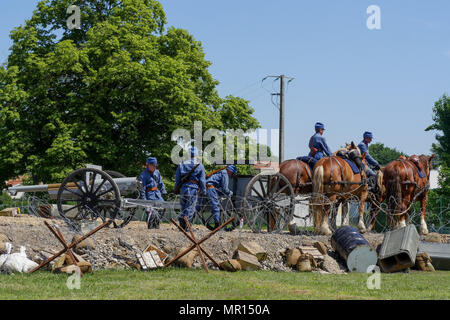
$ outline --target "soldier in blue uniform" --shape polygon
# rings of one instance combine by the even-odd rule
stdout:
[[[178,165],[176,173],[176,181],[175,186],[179,185],[182,178],[190,173],[189,180],[182,185],[180,191],[180,202],[182,210],[179,220],[180,225],[183,229],[187,229],[184,219],[185,215],[189,221],[192,222],[195,216],[195,211],[199,192],[206,193],[206,183],[204,166],[200,163],[197,157],[198,155],[198,149],[194,147],[190,149],[191,159],[182,162]]]
[[[318,121],[315,125],[315,129],[316,133],[310,138],[309,144],[310,152],[308,156],[312,157],[311,162],[311,166],[314,167],[318,160],[319,160],[325,156],[331,156],[332,152],[328,146],[324,137],[323,138],[323,133],[325,129],[323,124]]]
[[[361,154],[366,153],[366,155],[365,159],[369,166],[368,171],[368,175],[369,179],[372,176],[376,176],[376,175],[371,168],[371,167],[376,170],[380,170],[380,167],[378,162],[370,156],[369,151],[368,145],[370,144],[373,138],[373,134],[370,132],[365,132],[363,135],[363,141],[362,141],[358,144],[358,148],[360,149]]]
[[[149,157],[146,162],[146,169],[139,175],[138,179],[142,184],[142,189],[140,193],[140,198],[142,199],[158,201],[164,201],[162,195],[167,194],[164,183],[161,177],[159,170],[157,170],[157,159],[154,157]],[[157,210],[153,210],[147,207],[145,210],[147,216],[146,219],[148,228],[159,228],[161,218],[161,214]]]
[[[223,195],[230,197],[234,194],[228,187],[229,183],[229,178],[236,174],[237,174],[237,168],[233,165],[228,165],[225,169],[215,173],[209,177],[206,181],[207,197],[203,197],[199,202],[197,206],[197,211],[198,211],[209,202],[211,213],[213,217],[215,225],[214,224],[214,229],[220,226],[220,209],[219,198]]]

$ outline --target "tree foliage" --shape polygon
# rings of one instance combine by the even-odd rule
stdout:
[[[447,196],[450,196],[450,100],[448,96],[444,94],[435,104],[433,110],[433,119],[434,123],[427,128],[426,131],[435,130],[439,131],[435,136],[437,142],[432,144],[432,152],[437,155],[437,159],[436,164],[440,165],[440,175],[439,180],[441,187],[441,192]]]
[[[374,143],[369,146],[369,152],[372,157],[376,160],[377,160],[379,164],[383,166],[392,161],[398,159],[401,155],[405,155],[403,152],[399,151],[394,148],[391,148],[386,146],[382,143]]]
[[[39,3],[31,18],[11,32],[13,43],[7,63],[0,70],[0,177],[3,180],[28,171],[34,181],[59,181],[71,171],[87,163],[93,163],[131,175],[136,174],[149,154],[157,156],[165,175],[173,176],[173,166],[170,162],[170,152],[175,142],[170,141],[172,131],[181,127],[192,131],[194,120],[202,121],[203,129],[214,128],[221,130],[230,128],[246,130],[259,127],[258,121],[252,117],[253,110],[244,99],[231,96],[221,99],[216,89],[218,83],[207,70],[212,63],[207,61],[201,43],[185,30],[166,26],[166,17],[161,4],[153,0],[44,0]],[[82,11],[80,31],[66,29],[67,9],[72,4],[78,5]]]

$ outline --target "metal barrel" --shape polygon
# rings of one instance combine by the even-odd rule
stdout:
[[[377,261],[377,255],[365,238],[354,228],[350,226],[345,226],[340,228],[332,235],[331,242],[332,247],[346,260],[347,266],[350,271],[363,272],[367,272],[368,266],[376,265]]]

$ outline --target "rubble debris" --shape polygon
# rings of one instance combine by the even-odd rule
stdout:
[[[323,261],[321,264],[321,269],[329,273],[334,274],[342,274],[343,272],[340,267],[338,262],[334,259],[328,255],[325,255]]]
[[[325,244],[319,241],[315,242],[313,246],[323,255],[327,255],[327,248]]]
[[[426,252],[432,260],[433,267],[437,270],[450,270],[450,244],[444,243],[420,242],[419,245],[418,252],[421,253]]]
[[[79,254],[83,254],[86,250],[91,250],[95,249],[95,245],[93,240],[90,238],[86,238],[88,239],[85,239],[79,243],[74,247],[74,251]],[[72,239],[72,243],[79,240],[83,236],[77,235],[75,235]]]
[[[267,253],[257,242],[253,241],[240,241],[237,249],[243,252],[253,255],[257,257],[258,261],[264,261],[267,257]]]
[[[431,272],[435,271],[435,269],[432,264],[432,261],[430,257],[427,253],[419,253],[416,255],[415,268],[415,269],[423,271],[427,271]]]
[[[256,256],[242,251],[241,250],[237,250],[233,256],[233,259],[235,259],[238,261],[242,268],[242,270],[254,271],[259,270],[261,269],[261,265],[258,260]]]
[[[237,271],[242,270],[242,268],[238,260],[233,259],[229,259],[229,260],[224,261],[221,263],[220,264],[220,268],[226,271],[232,272],[236,272]]]

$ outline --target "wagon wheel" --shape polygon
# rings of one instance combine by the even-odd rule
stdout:
[[[114,228],[122,228],[128,224],[133,218],[137,211],[137,207],[132,207],[130,208],[120,208],[113,223]],[[106,170],[105,172],[111,176],[113,178],[125,178],[126,176],[119,172],[110,170]],[[139,194],[137,190],[132,194],[132,198],[136,198],[136,200],[139,196]],[[103,210],[107,210],[105,207]]]
[[[108,218],[115,219],[119,211],[121,204],[120,192],[117,185],[110,175],[100,170],[92,168],[84,168],[73,172],[63,180],[59,188],[57,196],[57,204],[59,213],[64,220],[76,230],[80,232],[80,221],[94,221],[100,218],[104,221]],[[63,202],[70,202],[67,206],[63,206]]]
[[[236,218],[222,229],[228,232],[233,231],[239,223],[238,215],[231,198],[229,197],[225,197],[219,201],[220,209],[220,224],[222,224],[229,220],[232,216]],[[201,212],[199,215],[201,219],[203,225],[205,225],[210,231],[214,230],[215,222],[212,214],[206,208],[202,208]]]
[[[265,173],[263,172],[254,177],[248,184],[245,191],[243,202],[243,212],[247,223],[254,232],[260,232],[265,225],[267,228],[268,232],[280,232],[284,230],[292,219],[295,207],[294,192],[292,186],[284,175],[277,173]]]

